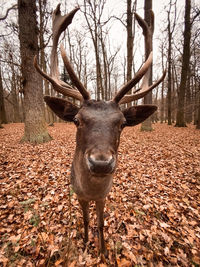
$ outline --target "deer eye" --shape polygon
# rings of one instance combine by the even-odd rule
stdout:
[[[77,126],[79,126],[80,123],[78,119],[75,117],[73,120],[74,124]]]

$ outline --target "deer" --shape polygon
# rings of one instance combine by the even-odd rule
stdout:
[[[44,72],[39,66],[37,62],[37,57],[34,58],[34,65],[36,69],[43,78],[48,80],[52,85],[55,91],[63,95],[81,101],[79,106],[66,99],[49,96],[43,96],[46,103],[58,117],[67,122],[73,122],[76,126],[76,146],[71,167],[71,182],[73,189],[76,194],[82,210],[84,226],[84,243],[88,243],[89,211],[89,205],[90,201],[94,201],[96,205],[97,222],[99,241],[99,252],[107,256],[107,251],[104,236],[104,209],[106,197],[111,189],[113,181],[113,177],[117,166],[118,154],[118,150],[121,132],[125,127],[134,126],[142,122],[154,113],[158,108],[154,105],[138,105],[122,109],[120,105],[128,103],[142,98],[150,92],[164,80],[165,72],[162,77],[150,86],[148,84],[150,71],[149,70],[152,63],[152,51],[149,55],[147,59],[132,79],[120,88],[112,100],[107,101],[91,99],[90,94],[81,82],[74,70],[67,56],[63,45],[60,46],[61,55],[66,69],[73,84],[73,87],[63,81],[59,77],[57,48],[60,35],[70,25],[75,14],[79,10],[79,6],[67,14],[61,16],[60,3],[52,14],[53,24],[53,42],[51,54],[50,75]],[[142,84],[140,90],[131,95],[127,94],[143,77]],[[145,21],[137,15],[137,19],[139,23],[143,28],[143,33],[148,34],[148,29]]]

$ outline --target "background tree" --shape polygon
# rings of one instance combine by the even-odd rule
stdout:
[[[126,19],[124,22],[123,17],[124,13],[121,18],[114,16],[115,19],[119,20],[126,29],[126,57],[124,57],[124,62],[122,63],[123,69],[123,77],[124,77],[123,81],[124,83],[132,79],[133,72],[134,68],[133,57],[135,33],[135,19],[134,12],[136,12],[137,6],[137,0],[133,1],[131,0],[127,0],[126,3]],[[131,94],[132,92],[132,90],[131,90],[126,94]],[[126,104],[129,106],[132,104],[130,103]]]
[[[84,0],[84,14],[87,24],[92,40],[93,45],[95,54],[96,76],[96,96],[97,100],[104,99],[103,82],[102,72],[101,69],[100,48],[100,39],[99,39],[101,28],[103,9],[104,11],[105,0],[100,0],[98,5],[95,0]]]
[[[161,92],[160,108],[160,122],[163,123],[165,119],[165,104],[164,93],[165,83],[165,79],[162,83]],[[165,67],[164,64],[165,53],[164,52],[164,45],[165,45],[163,41],[161,44],[160,51],[161,49],[160,53],[161,51],[161,59],[162,71],[164,72]]]
[[[10,66],[11,72],[11,78],[10,76],[11,82],[10,100],[10,102],[13,107],[13,116],[14,122],[20,122],[21,120],[20,115],[20,111],[19,94],[19,80],[17,76],[17,73],[16,68],[14,62],[13,56],[13,52],[14,51],[10,50],[9,55]]]
[[[197,129],[200,128],[198,124],[200,120],[200,111],[199,113],[200,105],[200,90],[199,86],[200,82],[200,76],[199,72],[200,66],[200,29],[199,25],[200,21],[200,7],[198,6],[193,6],[191,10],[191,21],[192,25],[191,34],[191,43],[190,47],[191,51],[190,55],[190,91],[191,89],[190,96],[190,102],[189,104],[187,100],[187,106],[186,123],[191,122],[192,118],[194,120],[194,124],[196,124]],[[188,118],[189,116],[189,120],[188,122]],[[189,115],[188,113],[189,110]]]
[[[38,55],[38,44],[37,39],[38,31],[36,19],[36,2],[31,0],[18,0],[18,8],[19,30],[20,49],[21,55],[21,65],[23,81],[24,104],[25,114],[25,130],[24,135],[22,141],[27,141],[33,143],[42,143],[50,140],[51,138],[48,133],[45,125],[44,108],[42,86],[42,79],[36,71],[33,66],[33,60],[35,55]]]
[[[7,123],[6,112],[5,110],[4,97],[3,83],[2,76],[2,69],[0,64],[0,128],[4,127],[2,126],[3,122],[4,124]],[[6,19],[10,11],[14,9],[17,9],[17,5],[16,4],[7,9],[6,14],[4,16],[0,17],[0,21],[2,21]]]
[[[93,0],[84,0],[84,14],[86,21],[88,30],[91,37],[94,52],[95,56],[95,69],[96,69],[94,74],[96,82],[96,99],[100,99],[107,100],[109,99],[112,93],[111,83],[112,78],[115,67],[114,66],[117,55],[119,51],[119,47],[111,50],[109,37],[110,31],[111,23],[112,16],[108,14],[106,16],[105,13],[106,7],[105,9],[106,2],[105,0],[101,0],[97,3]]]
[[[185,24],[184,32],[183,37],[184,35],[183,55],[182,61],[181,78],[180,85],[178,91],[178,102],[176,120],[176,127],[186,127],[184,110],[185,108],[185,97],[187,81],[189,72],[190,53],[190,49],[191,29],[190,13],[191,9],[191,0],[185,0],[185,19],[184,26]]]
[[[144,18],[148,26],[148,30],[149,32],[148,36],[149,40],[148,41],[145,37],[145,60],[147,59],[149,55],[152,50],[153,46],[152,42],[154,27],[154,17],[152,11],[152,0],[145,0],[144,3]],[[142,123],[141,128],[142,131],[152,131],[152,125],[151,121],[152,121],[151,117],[150,117]],[[144,104],[152,104],[152,92],[149,93],[149,94],[144,97]],[[152,66],[151,66],[149,79],[148,83],[151,84],[152,84]]]
[[[176,18],[176,0],[173,4],[172,1],[173,0],[170,0],[169,6],[169,10],[167,12],[167,17],[168,25],[167,23],[168,41],[168,71],[167,69],[168,77],[168,91],[167,95],[168,111],[168,125],[171,125],[172,123],[172,37],[175,28]],[[172,21],[171,16],[170,18],[172,11],[172,6],[174,6],[174,18],[172,23]]]
[[[0,128],[2,128],[2,125],[3,123],[7,123],[5,108],[4,101],[3,89],[3,85],[1,71],[1,64],[0,66]]]
[[[16,42],[15,39],[17,37],[14,33],[13,37],[13,41],[9,41],[5,39],[7,38],[2,38],[4,42],[3,45],[3,50],[1,62],[2,62],[2,77],[4,92],[4,101],[6,112],[7,120],[10,122],[22,122],[24,117],[23,114],[23,99],[21,91],[21,81],[20,60]]]
[[[0,21],[5,20],[7,17],[10,11],[13,10],[17,9],[17,4],[14,4],[14,5],[7,9],[6,14],[4,16],[0,17]]]
[[[46,42],[45,39],[45,35],[47,31],[48,33],[47,25],[48,27],[48,19],[50,15],[49,13],[50,13],[47,6],[47,0],[38,0],[39,10],[39,38],[40,58],[40,63],[44,71],[47,72],[47,62],[46,58],[45,49],[47,47],[50,37]],[[47,105],[45,115],[46,120],[49,125],[53,126],[54,118],[54,117],[53,113]],[[49,84],[46,79],[45,81],[43,81],[45,95],[50,95],[50,88]]]
[[[133,16],[133,15],[136,10],[137,4],[137,0],[135,0],[132,4],[132,0],[127,0],[127,16],[126,23],[127,41],[127,76],[126,80],[128,81],[132,79],[133,65],[133,49],[135,33],[135,16]],[[130,103],[129,103],[128,106],[132,104]],[[131,90],[129,93],[131,94]]]
[[[200,131],[200,81],[199,84],[199,90],[198,97],[197,102],[198,100],[197,105],[198,103],[197,112],[197,118],[196,129],[199,129]]]

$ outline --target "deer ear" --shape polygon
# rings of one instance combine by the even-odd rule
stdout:
[[[135,106],[125,109],[123,112],[124,116],[126,120],[126,126],[134,126],[144,121],[145,120],[157,110],[157,106],[151,105],[137,105],[139,106]]]
[[[74,118],[77,113],[78,113],[79,109],[77,106],[66,100],[61,98],[52,97],[48,96],[46,96],[45,95],[44,100],[46,103],[52,110],[57,116],[63,120],[68,121],[73,121]]]

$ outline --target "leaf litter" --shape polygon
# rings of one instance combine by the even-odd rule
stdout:
[[[107,198],[105,210],[105,234],[106,244],[109,254],[108,259],[98,255],[98,242],[96,217],[94,203],[91,203],[90,212],[90,218],[89,241],[85,247],[83,243],[83,223],[81,211],[75,194],[70,185],[70,169],[75,146],[75,126],[68,123],[58,123],[53,127],[49,127],[49,131],[54,139],[47,143],[41,145],[21,144],[19,142],[23,134],[23,124],[7,124],[0,132],[0,265],[5,266],[86,266],[199,266],[200,261],[200,133],[191,125],[186,128],[176,128],[162,124],[154,124],[154,132],[140,132],[140,126],[125,129],[121,137],[121,143],[119,148],[118,167],[114,178],[112,190]]]

